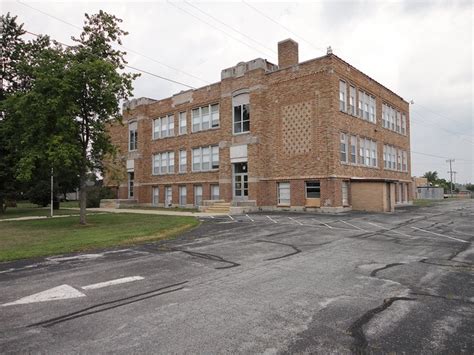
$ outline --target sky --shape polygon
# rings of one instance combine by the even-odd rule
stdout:
[[[85,13],[93,14],[102,9],[123,19],[122,28],[130,33],[123,41],[129,65],[192,87],[200,87],[220,80],[220,70],[259,57],[277,63],[277,42],[290,37],[299,43],[299,57],[302,61],[325,55],[327,46],[331,46],[334,53],[410,102],[412,163],[412,174],[419,177],[427,171],[437,170],[440,177],[449,179],[447,158],[454,158],[455,181],[459,183],[474,182],[474,147],[473,92],[474,70],[473,57],[474,9],[471,1],[356,1],[270,2],[236,1],[232,2],[170,1],[103,1],[35,2],[34,1],[1,1],[1,13],[12,12],[29,32],[47,34],[59,41],[70,45],[72,36],[79,35]],[[134,96],[160,99],[189,88],[145,73],[134,82]]]

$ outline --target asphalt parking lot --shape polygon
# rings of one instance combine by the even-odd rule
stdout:
[[[296,213],[256,213],[238,216],[222,216],[204,219],[200,227],[173,241],[148,244],[126,249],[105,250],[87,254],[60,256],[39,260],[0,264],[0,353],[104,353],[348,353],[353,352],[474,353],[474,284],[473,271],[474,203],[470,200],[441,202],[430,208],[407,207],[390,214],[349,213],[334,215]]]

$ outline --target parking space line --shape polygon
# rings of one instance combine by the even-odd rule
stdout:
[[[254,222],[254,218],[253,220],[247,213],[246,216],[249,220],[250,218],[250,221]]]
[[[230,215],[227,216],[232,220],[236,220]]]
[[[372,225],[378,228],[380,228],[384,230],[386,230],[393,233],[401,235],[406,237],[413,238],[415,237],[404,233],[399,232],[395,230],[387,228],[384,227],[371,222],[367,222],[367,223]]]
[[[465,243],[469,243],[469,241],[464,240],[453,237],[452,237],[438,233],[437,233],[427,230],[415,227],[410,227],[413,229],[418,230],[435,235],[447,238],[461,242]]]
[[[334,227],[333,227],[328,224],[321,222],[316,219],[311,219],[321,225],[325,225],[327,227],[331,229],[334,229]]]
[[[269,216],[267,215],[266,217],[272,221],[274,223],[279,223],[277,221],[273,219]]]
[[[81,288],[85,290],[102,288],[105,287],[120,284],[136,281],[141,280],[145,279],[144,278],[140,276],[133,276],[131,277],[126,277],[99,283],[88,285],[81,287]]]
[[[299,224],[299,225],[303,225],[304,224],[299,221],[291,217],[288,217],[288,219],[289,219]]]
[[[338,220],[341,222],[347,225],[355,228],[362,231],[366,231],[366,230],[352,224],[344,221],[342,220]]]

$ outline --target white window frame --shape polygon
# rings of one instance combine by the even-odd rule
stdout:
[[[194,172],[211,171],[219,169],[219,145],[213,145],[211,146],[198,147],[192,149],[192,171]]]
[[[219,184],[211,184],[210,187],[211,196],[211,200],[219,200],[220,198],[220,189]],[[214,193],[217,192],[217,195]]]
[[[349,88],[349,106],[348,113],[354,116],[356,116],[357,107],[356,106],[356,89],[355,87],[351,85]]]
[[[340,135],[340,161],[346,163],[348,162],[348,135],[345,133],[341,132]],[[344,155],[344,159],[343,157]]]
[[[135,122],[130,122],[128,126],[129,130],[128,138],[129,138],[128,150],[130,151],[134,151],[138,150],[138,126],[137,121],[133,121]]]
[[[180,150],[179,153],[179,173],[185,173],[187,170],[187,151],[185,150]]]
[[[183,135],[187,133],[187,112],[185,111],[179,113],[179,135]]]
[[[187,202],[187,187],[184,185],[180,185],[178,188],[178,204],[183,207],[186,206]],[[182,193],[184,190],[184,194]],[[184,202],[183,200],[184,197]]]
[[[174,174],[174,152],[172,151],[165,152],[159,153],[152,155],[152,175],[157,175]]]
[[[191,110],[191,124],[193,133],[218,128],[220,127],[219,108],[219,104],[215,103],[204,106],[198,107]]]
[[[339,82],[339,110],[342,112],[346,112],[347,98],[347,85],[345,81],[341,80]]]
[[[159,202],[159,187],[157,186],[153,186],[152,189],[152,206],[158,206]]]
[[[289,182],[280,182],[277,184],[278,200],[278,205],[285,206],[289,206],[291,203],[291,187]]]
[[[350,157],[349,162],[352,164],[357,164],[357,157],[358,153],[357,148],[357,136],[351,135],[350,138]],[[354,157],[354,159],[351,158]]]
[[[152,138],[153,140],[165,138],[174,136],[174,116],[175,115],[172,114],[165,116],[153,120]]]

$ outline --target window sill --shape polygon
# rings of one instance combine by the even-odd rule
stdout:
[[[153,138],[152,136],[152,141],[167,140],[165,139],[175,138],[178,136],[174,135],[173,136],[169,136],[165,137]]]
[[[243,132],[235,133],[233,131],[233,135],[236,136],[247,134],[249,134],[252,132],[248,131]]]
[[[289,204],[277,204],[277,207],[291,207],[291,205]]]
[[[163,176],[170,175],[174,175],[177,173],[172,172],[174,173],[168,173],[156,174],[152,173],[152,176]]]
[[[196,171],[191,171],[191,173],[202,173],[213,172],[217,172],[219,171],[218,167],[217,169],[204,170]]]
[[[372,169],[380,169],[380,167],[376,166],[369,166],[361,164],[350,163],[346,162],[340,162],[342,166],[357,167],[367,168]]]
[[[222,127],[218,126],[216,127],[212,127],[207,129],[196,131],[191,131],[190,134],[195,134],[204,132],[213,131],[217,130],[221,128]]]
[[[395,131],[397,130],[393,130],[390,128],[386,128],[388,127],[380,126],[384,129],[391,132],[399,135],[403,137],[407,137],[408,135],[406,133],[404,134],[400,132]]]

